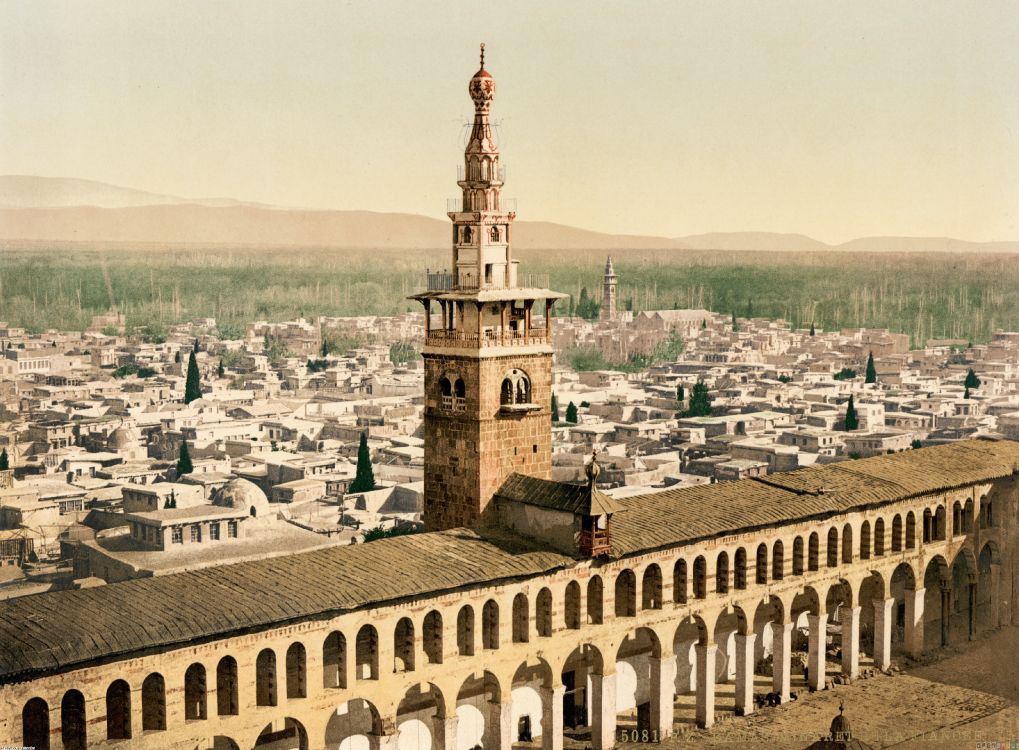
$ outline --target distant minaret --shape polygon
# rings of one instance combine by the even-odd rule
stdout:
[[[606,263],[603,281],[603,295],[599,318],[602,320],[615,320],[617,313],[617,277],[614,271],[611,255],[609,256]]]

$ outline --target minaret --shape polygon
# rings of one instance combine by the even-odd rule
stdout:
[[[612,259],[610,255],[607,259],[603,280],[603,293],[601,306],[599,316],[601,320],[615,320],[617,312],[617,277],[614,271]]]
[[[425,307],[426,339],[422,354],[425,367],[424,426],[425,433],[424,512],[426,527],[432,530],[475,525],[482,517],[494,493],[513,471],[548,479],[551,471],[552,306],[555,300],[567,296],[543,288],[545,283],[530,279],[522,287],[511,248],[511,227],[515,214],[501,196],[504,176],[489,117],[496,83],[484,66],[484,48],[481,44],[481,65],[467,87],[475,108],[473,124],[458,182],[463,197],[450,201],[448,214],[452,222],[452,273],[427,273],[427,291],[414,295]]]

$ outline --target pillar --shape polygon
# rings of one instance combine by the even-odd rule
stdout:
[[[398,750],[398,742],[399,734],[394,728],[385,734],[378,737],[378,750]]]
[[[943,582],[940,587],[941,601],[941,638],[940,643],[942,647],[947,646],[950,640],[951,592],[950,586],[947,582]]]
[[[485,740],[484,746],[493,750],[512,750],[515,729],[512,719],[512,702],[491,701],[489,705],[489,720],[486,724]]]
[[[971,579],[968,584],[967,588],[968,598],[968,640],[974,640],[976,635],[976,601],[977,585],[975,580]]]
[[[696,672],[697,676],[696,695],[696,724],[702,728],[710,728],[714,723],[715,673],[715,664],[717,649],[717,644],[700,644],[696,645]]]
[[[808,687],[813,690],[825,690],[826,670],[826,640],[828,616],[826,612],[818,615],[808,615],[809,632],[808,637],[808,654],[807,669]]]
[[[1001,612],[1000,589],[999,583],[1001,572],[1001,565],[993,561],[990,565],[990,611],[989,615],[990,619],[989,626],[992,629],[998,628],[1002,624]]]
[[[542,750],[563,750],[564,731],[563,716],[563,699],[566,687],[561,685],[557,687],[542,687],[540,691],[542,702]]]
[[[753,712],[754,676],[754,651],[756,634],[750,633],[744,635],[739,634],[735,635],[736,663],[735,690],[735,712],[737,716],[747,715]]]
[[[791,671],[791,634],[793,626],[793,622],[772,623],[773,639],[773,691],[779,694],[782,703],[788,702],[790,695]]]
[[[650,673],[651,727],[652,731],[657,730],[659,740],[671,736],[674,722],[674,710],[676,663],[675,658],[671,656],[650,659]]]
[[[905,648],[908,654],[916,658],[922,655],[924,651],[924,606],[925,588],[920,588],[913,590],[906,589],[904,593],[905,601],[905,623],[904,634]]]
[[[893,614],[895,602],[895,598],[873,599],[874,617],[874,662],[877,669],[885,671],[891,666],[891,640],[893,625]]]
[[[614,746],[615,742],[617,697],[616,692],[616,674],[602,675],[592,673],[590,676],[592,689],[591,703],[592,721],[592,744],[593,750],[608,750]],[[560,698],[560,713],[562,707]],[[560,749],[562,744],[560,740]]]
[[[457,739],[458,717],[454,714],[445,718],[436,717],[434,723],[436,736],[433,745],[436,750],[457,750]]]
[[[842,672],[852,678],[859,677],[859,663],[860,641],[859,635],[861,606],[840,608],[842,651]]]

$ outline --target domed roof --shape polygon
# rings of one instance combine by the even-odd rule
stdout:
[[[838,741],[845,741],[851,739],[851,733],[849,721],[843,714],[844,708],[844,704],[840,703],[839,710],[839,714],[834,717],[831,723],[830,730],[830,734],[832,738]]]
[[[255,484],[245,479],[235,478],[224,485],[214,498],[213,504],[219,506],[246,510],[252,507],[261,508],[268,505],[268,500],[264,492]]]
[[[137,446],[140,440],[140,433],[133,427],[128,427],[122,424],[107,437],[106,445],[109,450],[125,450]]]
[[[481,63],[480,68],[471,79],[469,83],[469,94],[474,102],[475,106],[478,111],[487,111],[494,96],[495,90],[495,83],[494,79],[489,72],[484,69],[484,46],[483,42],[480,46],[480,59]]]

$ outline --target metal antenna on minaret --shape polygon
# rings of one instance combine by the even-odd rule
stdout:
[[[480,44],[480,66],[483,70],[484,66],[484,55],[485,45],[482,41]]]

